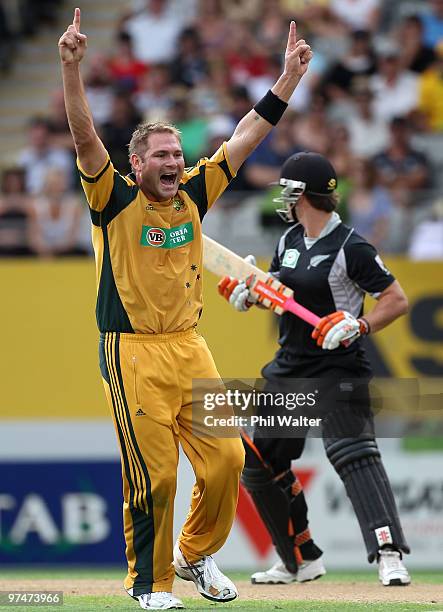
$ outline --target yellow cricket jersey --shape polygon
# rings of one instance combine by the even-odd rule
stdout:
[[[443,81],[440,71],[431,67],[422,74],[419,79],[419,101],[418,108],[425,116],[432,131],[439,131],[443,130]]]
[[[225,142],[212,157],[201,159],[195,167],[185,170],[176,196],[165,202],[150,201],[139,188],[130,175],[124,177],[115,170],[110,159],[94,176],[87,175],[78,163],[82,185],[89,205],[92,223],[92,239],[95,253],[98,291],[96,309],[97,322],[100,332],[153,333],[165,333],[182,331],[196,325],[202,309],[202,242],[201,221],[207,211],[227,187],[234,174],[227,158]]]

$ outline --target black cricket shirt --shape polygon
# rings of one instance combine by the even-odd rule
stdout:
[[[298,223],[291,226],[280,239],[269,271],[294,291],[294,298],[302,305],[321,317],[339,310],[346,310],[357,318],[363,315],[364,295],[368,293],[377,299],[381,292],[394,282],[395,278],[384,265],[375,248],[348,226],[342,223],[337,213],[333,213],[330,220],[316,241],[305,240],[304,227]],[[279,343],[281,348],[277,353],[273,362],[264,368],[263,375],[304,376],[314,376],[317,371],[341,366],[346,367],[351,363],[359,363],[365,369],[370,366],[364,355],[361,337],[347,347],[341,346],[332,351],[327,351],[318,346],[311,336],[313,330],[312,326],[290,313],[284,313],[279,320]],[[312,242],[309,249],[306,242]]]

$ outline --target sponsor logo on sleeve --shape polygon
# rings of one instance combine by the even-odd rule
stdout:
[[[380,256],[377,254],[375,258],[375,260],[376,262],[385,274],[389,275],[390,273],[389,269],[387,269]]]

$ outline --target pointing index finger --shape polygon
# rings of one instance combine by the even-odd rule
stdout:
[[[297,40],[296,29],[296,25],[295,21],[291,21],[290,26],[288,38],[288,42],[287,46],[289,50],[293,50],[295,48]]]
[[[77,32],[80,32],[80,23],[81,15],[80,8],[75,8],[73,23],[74,26]]]

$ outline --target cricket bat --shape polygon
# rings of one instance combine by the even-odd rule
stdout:
[[[250,292],[263,306],[272,310],[280,316],[285,312],[290,312],[315,327],[320,320],[318,316],[298,303],[294,298],[293,291],[274,277],[246,261],[238,255],[212,239],[203,235],[203,261],[205,268],[221,277],[226,275],[241,279],[246,279]]]

